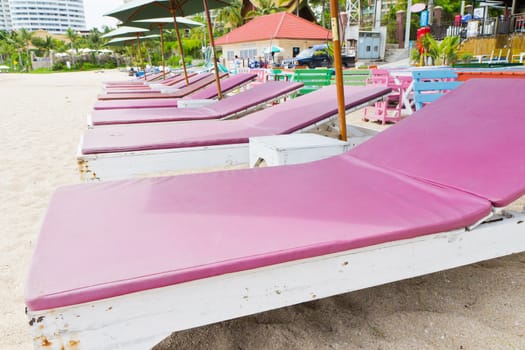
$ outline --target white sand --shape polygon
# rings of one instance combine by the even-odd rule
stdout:
[[[179,333],[166,339],[157,349],[525,349],[525,253],[352,293]],[[85,115],[92,105],[103,81],[126,79],[124,74],[113,71],[102,73],[91,72],[47,75],[26,75],[0,74],[0,146],[2,150],[0,158],[1,227],[0,258],[0,349],[32,349],[24,312],[24,281],[37,235],[51,194],[59,186],[79,182],[75,160],[75,155],[80,133],[85,127]]]

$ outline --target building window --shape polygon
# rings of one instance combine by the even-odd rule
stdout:
[[[243,59],[249,59],[256,58],[257,56],[257,49],[255,48],[251,48],[247,49],[241,49],[240,52],[240,58]]]

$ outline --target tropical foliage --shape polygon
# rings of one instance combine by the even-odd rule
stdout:
[[[63,40],[57,38],[49,34],[42,35],[22,29],[14,31],[0,31],[0,65],[6,65],[10,67],[15,71],[30,71],[32,68],[32,57],[39,58],[48,58],[51,52],[60,53],[66,53],[70,54],[67,59],[72,61],[73,69],[84,69],[91,64],[104,66],[108,66],[107,59],[100,61],[98,56],[93,52],[89,56],[77,54],[71,54],[71,50],[77,51],[80,48],[88,48],[95,51],[103,48],[106,41],[101,38],[102,33],[94,27],[87,35],[81,36],[74,30],[68,29]],[[57,67],[67,66],[58,59]],[[104,28],[105,32],[111,30],[108,28]],[[80,60],[78,66],[76,60]]]
[[[441,42],[437,42],[431,35],[427,34],[422,37],[422,45],[424,49],[423,53],[421,55],[417,49],[412,52],[412,60],[417,62],[422,60],[423,65],[450,65],[455,63],[458,59],[457,53],[460,42],[460,38],[457,36],[446,37]]]
[[[216,19],[217,23],[221,23],[223,28],[230,30],[234,29],[240,26],[244,23],[244,19],[242,16],[242,0],[234,0],[230,2],[232,5],[221,9],[218,11]]]
[[[82,48],[88,48],[96,51],[105,48],[107,40],[101,36],[110,30],[109,27],[101,31],[95,28],[83,35],[69,28],[62,40],[50,35],[38,36],[24,29],[16,31],[0,31],[0,65],[7,65],[17,71],[30,71],[32,67],[32,56],[43,58],[49,57],[51,52],[69,54],[66,58],[57,64],[58,70],[65,66],[65,60],[70,60],[73,68],[79,69],[90,65],[105,66],[109,63],[94,52],[88,55],[73,54]],[[215,11],[214,32],[216,36],[222,35],[240,26],[254,17],[284,11],[290,6],[291,0],[250,0],[255,7],[243,17],[243,0],[231,0],[232,5]],[[139,56],[134,42],[130,42],[125,45],[109,47],[121,58],[120,63],[139,65],[145,62],[151,65],[161,65],[162,57],[159,39],[141,41],[141,52]],[[424,61],[431,63],[450,64],[457,60],[457,50],[459,43],[459,37],[449,37],[439,44],[429,36],[425,41]],[[182,46],[187,62],[197,62],[197,59],[203,59],[204,48],[210,44],[206,26],[184,31],[182,35]],[[173,30],[165,30],[165,60],[175,66],[180,63],[179,45]],[[398,10],[406,10],[407,0],[398,0],[390,9],[387,15],[382,17],[383,25],[387,25],[388,42],[395,42],[395,15]],[[329,26],[328,0],[296,0],[300,3],[307,2],[318,18],[318,23]],[[434,0],[435,5],[443,6],[443,21],[450,20],[459,12],[459,2],[454,0]],[[361,30],[372,29],[372,6],[374,2],[361,0]],[[419,26],[419,17],[412,15],[411,37],[415,37],[415,32]],[[196,15],[192,19],[205,24],[204,15]],[[339,10],[344,11],[346,0],[338,0]]]
[[[285,0],[254,0],[255,5],[256,5],[255,9],[248,12],[245,17],[248,20],[252,19],[256,17],[285,11],[286,9],[285,4],[286,4]]]

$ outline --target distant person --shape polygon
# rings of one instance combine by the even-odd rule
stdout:
[[[234,63],[235,73],[238,73],[240,66],[240,60],[238,56],[236,54],[235,56]]]

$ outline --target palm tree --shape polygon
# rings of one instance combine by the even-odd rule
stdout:
[[[434,65],[440,60],[440,64],[444,65],[454,63],[457,59],[457,49],[460,43],[460,39],[458,36],[446,37],[444,39],[441,43],[438,43],[431,35],[427,34],[423,38],[423,45],[425,49],[425,57],[432,57],[432,64]]]
[[[6,39],[8,38],[2,36],[1,37],[2,33],[0,33],[0,63],[4,64],[9,58],[15,49],[13,44]]]
[[[92,28],[86,39],[86,43],[89,48],[95,50],[99,50],[103,47],[104,43],[104,39],[101,37],[101,33],[100,32],[97,28]],[[99,64],[99,57],[97,53],[93,53],[93,58],[94,58],[97,65]]]
[[[234,0],[231,4],[231,6],[225,7],[219,10],[215,21],[222,23],[224,28],[227,28],[231,30],[237,28],[243,24],[243,20],[241,12],[242,6],[242,0]]]
[[[96,50],[100,50],[104,44],[104,40],[101,36],[101,35],[100,31],[96,28],[92,28],[94,29],[91,29],[89,35],[87,36],[87,40],[89,47],[90,48]]]
[[[37,37],[33,38],[31,42],[33,46],[37,47],[46,57],[48,55],[50,50],[54,49],[56,45],[55,41],[51,36],[47,35],[44,39]]]
[[[257,0],[255,3],[255,9],[247,13],[245,17],[247,19],[252,19],[256,17],[275,13],[280,12],[286,11],[286,6],[284,8],[285,0]]]
[[[0,31],[0,62],[5,64],[8,60],[12,60],[16,53],[16,43],[10,36],[8,32],[4,31]]]
[[[460,44],[460,36],[448,36],[450,37],[445,37],[443,41],[439,45],[442,57],[442,64],[452,64],[456,62],[458,57],[457,56],[457,50]]]
[[[31,61],[29,51],[29,45],[31,44],[31,40],[33,35],[33,33],[24,28],[23,28],[18,31],[18,33],[19,39],[23,46],[26,52],[26,62],[25,67],[26,65],[26,69],[28,72],[31,68]]]
[[[76,44],[78,40],[79,36],[78,33],[71,28],[67,28],[66,32],[66,36],[70,42],[70,46],[72,51],[71,53],[72,61],[73,66],[75,64]]]

